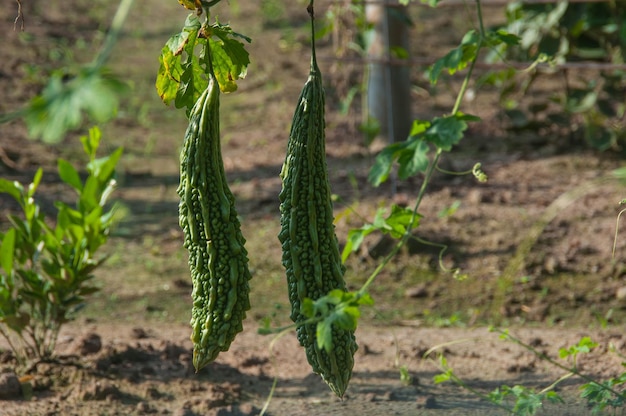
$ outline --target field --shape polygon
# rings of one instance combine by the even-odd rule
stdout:
[[[580,370],[601,380],[621,374],[626,345],[623,323],[626,316],[626,244],[621,231],[612,257],[616,220],[625,188],[611,174],[623,164],[619,152],[597,152],[566,132],[514,131],[500,110],[495,89],[479,88],[461,109],[482,118],[441,162],[444,170],[467,170],[480,161],[490,180],[482,184],[467,176],[435,175],[421,206],[422,219],[416,237],[449,247],[442,256],[443,265],[468,276],[460,281],[439,265],[439,248],[417,242],[408,245],[370,288],[375,305],[364,310],[357,332],[358,349],[352,383],[341,402],[309,367],[293,332],[276,339],[256,332],[266,322],[277,327],[290,323],[288,299],[278,240],[280,174],[293,110],[309,69],[308,22],[304,3],[230,1],[230,7],[220,6],[219,18],[254,39],[249,48],[252,63],[237,92],[222,96],[222,141],[227,175],[236,198],[250,259],[252,308],[232,349],[196,375],[192,366],[189,322],[191,282],[177,216],[178,154],[187,123],[182,111],[162,105],[153,87],[162,45],[181,27],[187,12],[174,0],[135,4],[110,61],[111,70],[131,85],[115,120],[102,126],[105,153],[124,145],[115,199],[124,215],[105,248],[108,259],[96,276],[100,289],[60,335],[57,361],[40,363],[16,374],[31,390],[1,402],[3,415],[258,415],[277,381],[266,415],[332,415],[468,415],[503,414],[502,410],[451,383],[435,384],[432,378],[442,370],[423,354],[434,347],[469,386],[486,394],[502,384],[544,388],[566,373],[487,329],[496,324],[550,357],[588,335],[600,346],[578,360]],[[40,91],[50,70],[86,63],[94,57],[115,9],[114,1],[23,1],[25,32],[13,31],[17,3],[0,3],[0,32],[5,40],[0,53],[1,114],[18,109]],[[411,204],[421,184],[421,177],[399,182],[393,195],[390,186],[372,187],[366,179],[381,141],[367,146],[357,127],[359,111],[340,114],[340,98],[360,79],[361,63],[333,60],[334,44],[326,38],[319,43],[320,64],[327,87],[327,151],[338,238],[343,245],[349,230],[373,219],[376,209],[389,203]],[[43,207],[54,216],[54,201],[72,198],[55,173],[57,157],[64,157],[79,166],[83,163],[79,139],[89,125],[53,146],[28,139],[25,125],[20,120],[0,125],[0,177],[28,183],[39,166],[46,170],[39,194]],[[412,53],[437,59],[458,43],[471,23],[464,8],[431,10],[417,5],[410,10],[416,23],[411,32]],[[449,111],[462,78],[454,76],[432,88],[423,75],[424,68],[413,68],[412,112],[423,119]],[[358,289],[393,243],[371,234],[361,251],[348,260],[346,278],[350,289]],[[577,391],[583,381],[572,376],[557,387],[566,404],[546,404],[540,415],[582,415],[590,412]],[[547,95],[560,87],[558,73],[534,85],[533,95]],[[1,354],[0,397],[15,367],[8,352]],[[5,214],[16,209],[6,196],[0,195],[0,229],[8,225]],[[503,20],[500,7],[486,10],[489,24]],[[315,2],[319,16],[328,8],[328,1]],[[458,206],[451,215],[440,215],[452,206]]]

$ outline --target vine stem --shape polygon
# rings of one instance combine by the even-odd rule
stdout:
[[[618,397],[625,397],[623,393],[619,392],[607,385],[601,383],[589,376],[580,372],[575,363],[572,369],[564,365],[533,347],[530,345],[511,335],[507,332],[503,331],[498,328],[492,328],[493,332],[499,333],[503,339],[510,341],[524,348],[539,358],[560,369],[577,376],[588,382],[590,384],[594,384]]]
[[[358,292],[359,296],[365,294],[368,288],[387,265],[395,256],[406,243],[411,236],[413,228],[413,224],[417,218],[419,207],[425,195],[427,187],[434,173],[437,169],[443,150],[438,148],[433,159],[427,168],[424,178],[413,207],[411,220],[405,232],[400,240],[391,251],[376,268],[368,278]],[[485,31],[480,0],[475,0],[477,7],[477,12],[479,23],[479,38],[477,44],[476,55],[469,65],[468,71],[464,79],[451,112],[454,115],[458,113],[464,96],[468,88],[479,53],[482,48],[485,35]]]
[[[104,41],[104,43],[98,54],[88,68],[88,70],[96,72],[98,69],[102,68],[109,58],[120,34],[134,0],[121,0],[113,19],[109,30]],[[13,112],[4,114],[0,114],[0,124],[6,123],[25,116],[29,112],[29,107],[25,107]],[[17,4],[21,4],[19,0]]]
[[[94,60],[92,66],[94,69],[101,68],[106,62],[110,56],[120,34],[134,0],[121,0],[121,1],[113,18],[110,29],[106,37],[102,48]]]

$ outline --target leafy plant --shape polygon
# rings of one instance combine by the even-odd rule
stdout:
[[[202,52],[209,46],[212,71],[215,75],[222,92],[234,92],[237,88],[236,80],[246,77],[249,55],[240,39],[251,43],[251,39],[232,30],[229,25],[223,25],[216,20],[212,25],[202,23],[197,14],[189,14],[181,32],[171,37],[162,49],[159,59],[160,63],[156,81],[156,89],[163,102],[168,105],[173,100],[176,108],[185,108],[188,115],[193,106],[207,86],[209,82],[207,75],[209,71],[209,54]]]
[[[565,371],[567,373],[554,382],[549,388],[550,390],[563,380],[572,376],[576,376],[587,382],[581,386],[581,398],[585,399],[591,408],[593,413],[596,414],[608,407],[618,408],[624,405],[626,398],[626,392],[619,390],[619,386],[623,385],[626,381],[626,371],[617,377],[601,382],[584,373],[582,373],[578,367],[577,360],[580,355],[589,353],[598,346],[598,343],[592,341],[590,337],[582,337],[577,344],[559,350],[559,359],[566,360],[565,364],[552,358],[541,352],[532,346],[511,335],[509,331],[492,328],[494,332],[499,333],[502,340],[509,341],[521,346],[542,360],[553,366]],[[626,367],[626,362],[621,364]]]
[[[534,415],[543,408],[543,404],[547,402],[554,404],[565,403],[564,398],[555,391],[556,387],[563,381],[573,376],[581,378],[587,382],[580,387],[581,392],[580,397],[586,400],[593,414],[598,414],[609,407],[615,409],[624,405],[626,398],[626,394],[618,388],[626,383],[626,371],[618,376],[605,381],[599,381],[581,372],[577,366],[577,359],[580,354],[587,354],[599,345],[587,337],[582,337],[577,344],[559,350],[559,357],[561,361],[550,357],[506,331],[492,327],[492,331],[500,334],[500,339],[517,344],[548,364],[565,371],[565,374],[557,379],[548,386],[540,390],[520,385],[509,386],[502,385],[487,393],[473,387],[468,384],[456,374],[442,353],[438,353],[436,360],[430,356],[442,348],[451,344],[440,345],[432,348],[424,354],[424,358],[428,358],[442,371],[433,377],[434,383],[452,382],[480,398],[493,404],[509,413],[517,415]],[[626,366],[626,362],[621,365]]]
[[[6,338],[18,360],[23,363],[32,358],[43,360],[52,357],[60,328],[71,319],[84,304],[86,297],[97,291],[98,287],[93,284],[94,271],[105,260],[95,256],[97,251],[107,240],[114,217],[114,210],[105,208],[108,199],[115,186],[114,169],[122,153],[121,147],[108,156],[97,159],[96,154],[100,140],[100,131],[96,128],[89,130],[89,135],[81,138],[84,151],[90,159],[86,167],[88,175],[84,182],[77,170],[66,160],[58,159],[58,172],[61,180],[77,193],[76,205],[71,206],[61,201],[55,203],[57,210],[56,225],[50,226],[40,206],[34,198],[44,172],[39,168],[29,186],[0,178],[0,192],[10,195],[19,205],[24,215],[9,214],[10,228],[1,234],[0,275],[0,333]]]
[[[488,74],[482,81],[498,85],[501,92],[501,101],[514,129],[557,127],[577,134],[585,140],[587,144],[599,150],[619,149],[626,138],[626,130],[622,122],[626,106],[622,100],[626,86],[626,77],[624,71],[618,68],[599,71],[600,76],[590,79],[588,74],[580,71],[568,71],[567,64],[581,64],[581,69],[585,69],[584,61],[592,61],[623,65],[626,54],[626,8],[623,2],[573,3],[563,1],[555,4],[530,4],[522,2],[509,3],[506,9],[507,24],[503,29],[520,37],[519,44],[505,49],[501,46],[494,48],[487,58],[489,62],[536,61],[527,71],[519,72],[510,68]],[[546,74],[560,73],[563,82],[560,89],[546,99],[526,99],[527,105],[522,106],[522,100],[535,82]],[[540,69],[538,64],[547,62],[551,65]],[[554,64],[564,64],[562,68],[554,68]]]

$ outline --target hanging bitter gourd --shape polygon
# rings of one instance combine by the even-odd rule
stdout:
[[[180,197],[179,210],[180,225],[184,232],[184,244],[189,252],[189,263],[193,284],[192,296],[193,300],[191,324],[192,328],[191,339],[194,345],[193,363],[197,371],[215,359],[220,351],[227,351],[236,334],[242,331],[242,322],[250,308],[249,297],[249,281],[250,277],[245,240],[240,229],[240,224],[234,204],[234,197],[226,182],[220,146],[219,113],[219,85],[210,67],[208,88],[202,93],[192,109],[189,123],[181,153],[180,182],[178,193]]]
[[[282,263],[286,270],[289,298],[292,307],[291,318],[298,325],[297,336],[300,343],[305,349],[308,361],[314,372],[318,373],[338,396],[342,398],[351,377],[354,361],[353,357],[357,347],[353,331],[332,327],[333,349],[329,352],[319,348],[316,339],[316,323],[302,324],[306,319],[301,310],[301,304],[305,298],[316,300],[335,289],[346,289],[344,273],[333,223],[333,214],[325,151],[324,93],[320,71],[316,61],[315,48],[313,43],[310,73],[301,93],[293,119],[287,149],[287,154],[281,172],[283,186],[280,194],[281,230],[278,236],[283,250]],[[313,26],[313,14],[310,6],[311,22]]]

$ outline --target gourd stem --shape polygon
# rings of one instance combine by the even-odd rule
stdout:
[[[208,6],[205,11],[206,13],[205,30],[204,30],[206,37],[205,59],[207,63],[206,70],[207,75],[211,78],[215,78],[210,47],[210,35],[206,29],[209,25],[210,14]]]
[[[319,70],[316,59],[315,42],[315,26],[314,19],[315,21],[314,10],[314,1],[310,0],[309,4],[307,7],[307,12],[309,13],[311,20],[311,65],[310,72],[312,73],[319,74]]]

